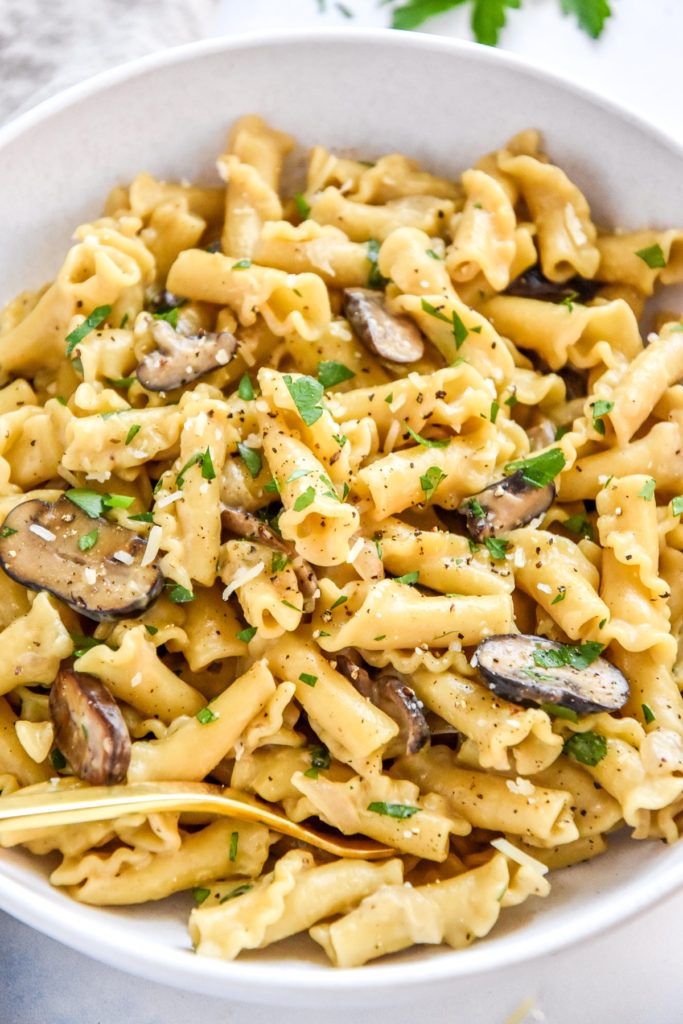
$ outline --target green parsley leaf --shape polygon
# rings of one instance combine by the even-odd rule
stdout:
[[[407,3],[395,9],[393,13],[392,27],[396,29],[409,30],[416,28],[426,20],[434,16],[447,11],[465,2],[465,0],[408,0]]]
[[[556,597],[552,600],[551,604],[554,605],[559,603],[563,601],[566,597],[567,592],[565,587],[561,587]]]
[[[197,712],[196,717],[201,724],[207,724],[217,720],[218,716],[207,705]]]
[[[560,305],[566,306],[569,312],[573,312],[573,308],[576,301],[579,297],[579,293],[572,291],[570,294],[561,300]]]
[[[145,627],[149,635],[152,636],[156,635],[159,631],[158,628],[150,624],[145,623]]]
[[[557,704],[541,702],[539,705],[540,709],[544,711],[552,717],[568,720],[577,723],[578,721],[578,716],[575,711]]]
[[[348,439],[346,435],[332,435],[334,440],[338,443],[340,447],[343,447],[345,443],[347,443]]]
[[[469,499],[466,503],[469,509],[474,516],[479,517],[484,517],[486,514],[480,503],[475,497]]]
[[[232,899],[240,896],[248,892],[254,888],[253,883],[242,883],[219,900],[219,904],[223,904]]]
[[[430,315],[439,320],[446,323],[451,327],[457,352],[469,334],[469,330],[454,309],[449,319],[441,310],[429,303],[426,299],[421,298],[421,308]]]
[[[229,859],[232,863],[236,860],[238,848],[239,836],[239,832],[234,830],[231,834],[229,853]]]
[[[426,254],[436,261],[441,260],[441,257],[432,249],[426,249]]]
[[[575,13],[577,17],[579,26],[593,38],[598,38],[603,30],[605,21],[611,14],[609,3],[605,0],[561,0],[562,9],[565,14]]]
[[[189,299],[183,299],[174,306],[161,306],[156,312],[152,314],[155,319],[168,322],[175,330],[177,326],[179,310],[188,303]]]
[[[296,204],[299,214],[303,220],[307,220],[310,216],[310,211],[311,209],[309,204],[301,192],[297,192],[294,196],[294,200]]]
[[[102,494],[91,490],[78,488],[66,491],[65,496],[92,518],[96,518],[102,515],[107,510],[113,508],[127,508],[135,501],[133,496]]]
[[[237,449],[242,459],[252,478],[256,478],[262,470],[262,457],[260,451],[253,449],[243,442],[237,442]]]
[[[195,901],[197,905],[201,905],[210,895],[210,889],[203,887],[194,887],[192,890],[192,894]]]
[[[89,650],[105,642],[104,641],[77,633],[69,631],[70,637],[74,645],[74,657],[79,658]]]
[[[257,633],[257,627],[250,626],[240,631],[236,634],[236,638],[241,641],[245,643],[249,643]]]
[[[473,8],[471,18],[472,29],[477,43],[493,46],[497,45],[499,33],[506,23],[506,8],[519,8],[522,0],[473,0]]]
[[[14,528],[8,526],[4,526],[0,531],[0,538],[6,538],[19,532]]]
[[[348,601],[348,595],[342,593],[331,606],[330,611],[335,609],[343,604]]]
[[[510,463],[505,466],[505,472],[509,474],[521,469],[524,481],[536,487],[544,487],[553,480],[562,469],[566,462],[564,454],[559,448],[552,448],[538,455]]]
[[[585,513],[577,512],[565,520],[562,524],[565,528],[578,535],[593,541],[594,539],[594,532],[592,524],[588,519]]]
[[[154,523],[153,513],[152,511],[149,511],[138,514],[129,516],[130,521],[137,521],[147,523]]]
[[[553,668],[569,666],[577,670],[583,670],[592,664],[600,655],[604,648],[603,644],[593,641],[588,641],[575,645],[564,644],[557,648],[542,649],[538,648],[534,651],[533,658],[536,665],[547,668]]]
[[[284,374],[283,379],[302,419],[307,426],[314,425],[322,415],[323,411],[320,403],[323,395],[323,386],[319,381],[312,377],[304,375],[295,380],[288,374]]]
[[[318,364],[318,380],[325,390],[332,388],[338,384],[351,379],[355,376],[355,372],[351,370],[341,362],[333,361],[320,361]]]
[[[67,765],[66,759],[61,751],[57,748],[54,748],[50,756],[53,767],[58,771],[63,770]]]
[[[125,312],[120,322],[119,329],[123,329],[126,325],[130,317],[128,312]]]
[[[186,473],[194,466],[203,461],[204,456],[204,452],[196,452],[191,457],[182,467],[176,478],[176,485],[178,489],[182,489],[184,482]]]
[[[511,408],[518,403],[518,399],[516,393],[512,393],[505,401],[505,405]]]
[[[61,395],[56,395],[55,397],[59,404],[63,406],[67,406],[67,400]]]
[[[575,733],[564,742],[563,753],[570,755],[581,763],[591,766],[597,765],[607,754],[607,742],[606,738],[593,732],[588,731],[581,733]]]
[[[367,259],[370,264],[370,269],[368,273],[368,287],[373,288],[383,289],[388,282],[379,271],[378,262],[378,257],[380,248],[380,244],[376,239],[372,238],[367,241]]]
[[[374,642],[378,642],[386,638],[386,634],[382,634],[373,638]]]
[[[554,440],[558,441],[568,433],[571,429],[571,425],[563,425],[556,428]]]
[[[654,243],[652,246],[636,251],[635,255],[645,262],[651,269],[663,268],[668,264],[663,251],[658,243]]]
[[[592,408],[593,426],[597,433],[605,436],[605,425],[602,418],[614,408],[614,402],[601,399],[594,403]]]
[[[501,538],[491,537],[484,538],[484,543],[493,559],[501,559],[505,558],[505,554],[510,542]]]
[[[238,390],[238,394],[241,399],[245,401],[250,401],[254,399],[255,395],[254,389],[249,377],[245,372],[239,382]]]
[[[675,515],[680,515],[683,511],[683,496],[678,496],[673,499],[671,503],[672,507],[672,513]]]
[[[311,762],[311,768],[304,772],[305,776],[316,779],[320,770],[328,770],[330,766],[330,757],[329,750],[324,745],[312,746],[310,750]]]
[[[84,552],[90,550],[97,542],[99,535],[98,529],[95,529],[90,532],[82,536],[78,540],[78,546],[80,550]]]
[[[303,493],[298,496],[294,503],[293,507],[295,511],[300,511],[312,504],[315,499],[316,495],[315,489],[310,485]]]
[[[637,495],[645,500],[652,500],[654,496],[656,487],[656,481],[651,477],[643,486]]]
[[[280,494],[280,487],[278,482],[276,478],[272,478],[269,482],[264,485],[264,491],[275,494],[275,493]]]
[[[111,305],[102,305],[93,310],[83,323],[68,334],[65,340],[67,344],[66,351],[66,355],[69,356],[77,344],[83,340],[90,332],[98,327],[111,313]]]
[[[209,445],[203,454],[201,465],[201,474],[203,479],[207,480],[211,480],[215,479],[216,475],[212,460]]]
[[[468,545],[469,545],[469,549],[472,554],[477,553],[480,549],[480,545],[477,544],[471,537],[467,537]]]
[[[74,371],[78,373],[82,376],[84,375],[84,370],[81,358],[77,356],[71,359],[71,366],[73,367]]]
[[[419,571],[414,571],[398,577],[394,577],[394,581],[402,584],[411,585],[415,584],[418,580],[419,576]]]
[[[448,476],[442,471],[440,467],[433,466],[428,468],[425,474],[420,477],[420,485],[424,492],[425,501],[429,501],[440,483]]]
[[[300,681],[313,688],[317,682],[318,676],[307,673],[302,672],[298,677]]]
[[[421,808],[397,803],[381,801],[372,801],[366,809],[378,814],[398,819],[406,819],[411,817],[419,812]]]
[[[641,707],[646,725],[647,724],[651,724],[655,719],[655,715],[647,704],[643,703]]]
[[[284,605],[297,612],[301,613],[303,609],[297,607],[286,599],[282,599],[281,602]]]
[[[449,439],[431,440],[424,438],[418,434],[408,425],[407,421],[403,421],[403,426],[410,436],[419,444],[427,448],[442,448],[447,447],[450,443]]]
[[[177,584],[170,589],[168,594],[169,600],[175,603],[187,603],[193,600],[195,595],[190,591],[179,584]]]
[[[271,562],[271,573],[277,573],[283,571],[286,567],[289,561],[289,557],[285,554],[280,552],[273,552]]]
[[[490,420],[492,424],[495,424],[499,410],[499,404],[497,401],[493,401],[491,405],[490,414]]]
[[[285,481],[285,483],[290,483],[296,480],[311,474],[314,470],[308,470],[300,469],[294,471]]]
[[[237,270],[248,269],[252,266],[252,261],[247,258],[238,261],[232,265],[231,270]]]
[[[141,428],[141,424],[133,424],[130,428],[126,436],[125,441],[126,446],[130,444],[134,438]]]

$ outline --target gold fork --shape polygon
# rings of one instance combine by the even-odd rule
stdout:
[[[260,823],[276,831],[340,857],[375,860],[392,856],[394,850],[370,839],[363,838],[325,835],[308,826],[290,821],[280,810],[231,789],[203,783],[171,782],[148,782],[108,786],[76,786],[69,780],[66,788],[59,788],[59,783],[48,790],[42,785],[31,792],[22,791],[0,798],[0,841],[28,829],[58,826],[113,819],[128,814],[170,811],[188,811],[214,814]]]

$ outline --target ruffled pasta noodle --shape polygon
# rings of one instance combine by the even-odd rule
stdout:
[[[100,681],[118,707],[132,748],[123,783],[213,783],[276,805],[295,824],[317,819],[342,837],[360,834],[387,847],[386,858],[332,857],[297,845],[261,824],[202,814],[150,813],[74,825],[0,830],[0,843],[51,858],[50,881],[84,904],[128,906],[193,891],[188,933],[198,954],[227,960],[305,932],[338,967],[353,967],[417,944],[465,946],[489,933],[509,907],[549,893],[551,874],[603,853],[614,830],[627,827],[637,839],[677,840],[683,820],[683,526],[683,322],[661,314],[645,338],[639,321],[653,292],[683,280],[683,230],[673,225],[614,231],[593,221],[589,199],[543,149],[537,132],[523,132],[472,166],[439,178],[405,155],[389,153],[370,164],[315,146],[295,189],[294,139],[253,115],[237,121],[218,160],[218,185],[164,182],[145,173],[111,192],[101,217],[79,227],[53,283],[12,300],[0,316],[0,519],[28,500],[90,502],[94,531],[78,539],[83,567],[98,564],[102,516],[143,538],[144,563],[158,566],[166,585],[148,607],[95,623],[87,603],[66,602],[58,584],[0,574],[0,800],[89,786],[76,752],[61,741],[50,692],[64,668]],[[535,633],[580,648],[589,642],[624,673],[631,691],[621,710],[586,714],[497,693],[486,684],[473,655],[485,637]],[[537,515],[503,523],[486,539],[468,532],[461,504],[531,459],[552,460],[554,491]],[[139,367],[154,364],[162,332],[184,344],[177,374],[152,386]],[[389,341],[353,310],[356,289],[387,313]],[[404,364],[390,337],[407,320],[424,341]],[[229,347],[199,372],[193,360],[218,333]],[[0,526],[4,565],[31,539]]]

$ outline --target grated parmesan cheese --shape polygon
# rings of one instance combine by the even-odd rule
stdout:
[[[53,541],[57,538],[55,534],[43,527],[37,524],[32,524],[28,527],[30,531],[39,537],[47,541]]]
[[[363,549],[365,542],[363,538],[358,538],[350,550],[346,560],[348,564],[353,564]]]
[[[182,498],[183,496],[182,491],[178,490],[173,492],[168,493],[157,499],[156,505],[159,510]]]
[[[491,840],[491,845],[511,860],[522,866],[525,866],[541,874],[545,875],[549,870],[547,866],[516,847],[507,840],[503,838]]]
[[[123,550],[118,550],[113,554],[112,558],[126,565],[132,565],[134,561],[134,557],[130,553]]]
[[[152,563],[158,554],[162,534],[162,530],[161,526],[154,524],[150,530],[145,551],[140,564],[144,567]]]
[[[222,595],[223,600],[228,600],[232,593],[249,581],[257,577],[264,569],[264,563],[260,561],[251,568],[241,567],[236,571],[232,581],[225,588]]]

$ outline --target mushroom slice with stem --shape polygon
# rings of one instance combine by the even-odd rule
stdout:
[[[353,683],[358,692],[368,699],[397,723],[401,731],[385,753],[385,756],[411,755],[417,753],[429,740],[430,732],[419,701],[416,695],[409,685],[395,673],[384,672],[373,678],[363,666],[357,653],[350,648],[335,654],[335,658],[337,670]]]
[[[491,636],[480,643],[475,653],[479,673],[486,686],[501,697],[516,704],[527,705],[528,703],[554,705],[582,714],[604,711],[613,713],[625,704],[629,695],[629,684],[620,670],[600,656],[603,645],[594,641],[575,645],[565,644],[535,635],[507,634]]]
[[[134,616],[143,612],[159,595],[163,586],[163,575],[157,563],[142,564],[147,543],[139,535],[101,516],[91,517],[65,495],[53,502],[33,498],[14,507],[6,517],[0,531],[0,565],[11,578],[32,590],[46,590],[88,618],[100,621]]]
[[[275,551],[286,554],[297,579],[298,586],[304,600],[303,607],[304,613],[312,612],[318,592],[318,579],[311,565],[297,553],[293,545],[285,541],[266,523],[247,510],[224,507],[221,512],[221,521],[224,528],[235,536],[258,541]]]
[[[396,363],[411,363],[420,359],[424,352],[424,340],[418,328],[408,317],[391,314],[387,309],[383,294],[375,290],[359,288],[344,289],[343,298],[343,306],[345,315],[356,335],[366,348],[378,356]]]
[[[479,541],[522,526],[547,510],[553,502],[556,492],[553,481],[541,487],[525,481],[524,473],[521,469],[490,485],[482,491],[463,500],[457,511],[466,516],[468,533],[475,539]]]
[[[130,764],[131,744],[129,733],[119,706],[104,685],[93,676],[62,667],[50,690],[49,706],[55,729],[55,742],[77,777],[94,785],[112,785],[124,781]]]
[[[229,332],[200,332],[196,335],[184,335],[176,331],[167,321],[156,320],[150,328],[152,336],[157,344],[156,348],[146,354],[136,369],[137,378],[144,388],[151,391],[169,391],[187,384],[230,362],[237,352],[239,343],[237,338]]]

